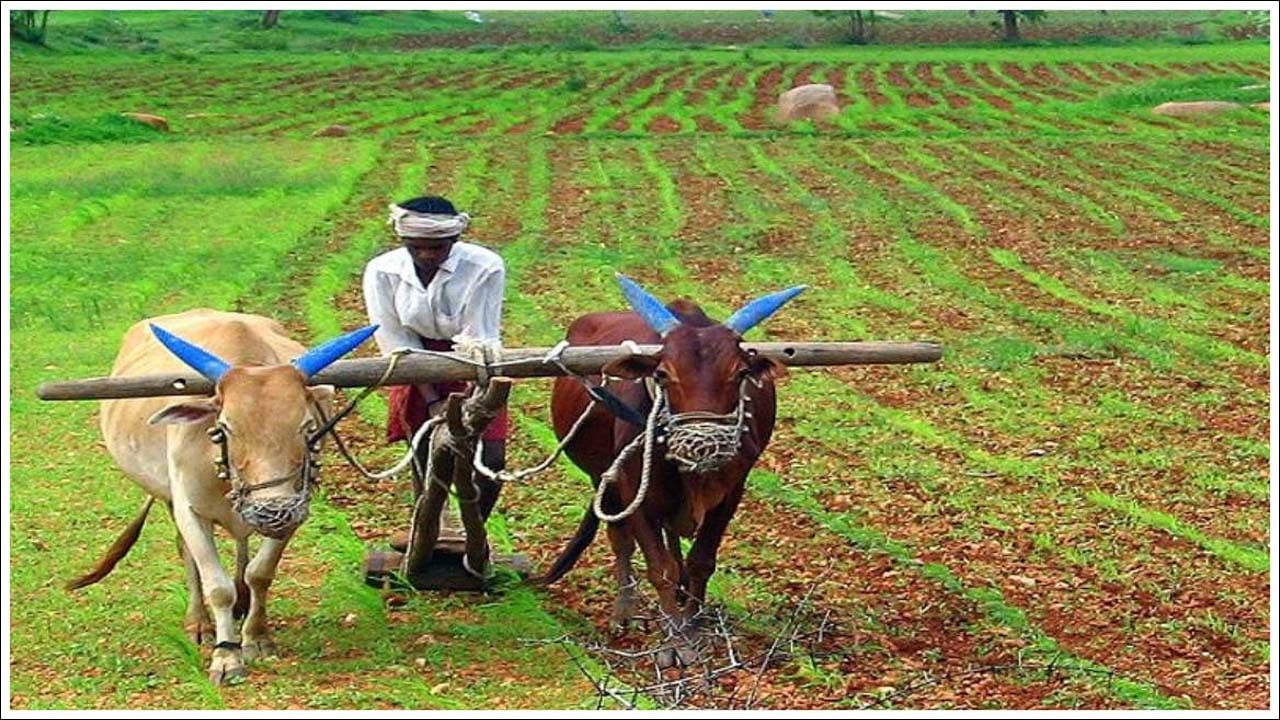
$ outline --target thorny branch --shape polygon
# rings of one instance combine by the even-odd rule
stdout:
[[[567,635],[543,640],[524,640],[528,644],[560,646],[595,691],[595,708],[637,709],[642,706],[669,709],[695,708],[748,709],[755,707],[768,670],[801,657],[813,665],[832,660],[847,660],[854,651],[834,649],[849,644],[839,642],[841,635],[830,610],[820,611],[812,608],[813,595],[831,568],[827,568],[814,579],[780,625],[778,615],[749,614],[732,617],[720,606],[704,606],[692,621],[702,630],[697,637],[698,661],[680,670],[664,667],[658,660],[684,639],[674,624],[657,614],[658,626],[665,629],[664,637],[649,649],[637,650],[617,648]],[[1113,677],[1112,671],[1064,661],[1059,654],[1044,662],[1029,662],[1018,656],[1015,662],[974,667],[940,673],[926,672],[918,679],[861,704],[841,704],[848,709],[870,709],[896,706],[912,695],[943,682],[970,676],[1016,672],[1044,673],[1045,678],[1073,674]],[[759,628],[781,628],[772,636]],[[746,698],[739,697],[751,684]]]
[[[567,635],[547,640],[527,640],[530,644],[559,645],[595,690],[597,710],[610,701],[622,709],[635,709],[641,697],[662,708],[673,709],[701,706],[748,708],[753,704],[765,671],[804,653],[816,661],[835,655],[820,648],[836,636],[829,612],[816,616],[809,612],[810,599],[826,572],[814,579],[800,603],[792,609],[778,634],[771,638],[749,628],[778,626],[775,617],[762,618],[749,615],[732,619],[721,606],[704,606],[690,622],[701,630],[696,643],[698,661],[682,670],[664,669],[660,658],[686,639],[674,622],[664,621],[665,636],[656,646],[645,650],[618,649],[593,641],[584,641]],[[755,680],[750,696],[743,704],[737,699],[747,677]],[[743,652],[742,645],[766,646],[758,652]]]

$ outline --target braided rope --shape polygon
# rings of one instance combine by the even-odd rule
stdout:
[[[592,507],[598,519],[607,523],[614,523],[631,516],[639,507],[647,495],[651,474],[653,447],[655,443],[657,420],[665,405],[665,393],[659,393],[649,413],[644,431],[627,445],[601,477],[601,481],[597,487]],[[622,467],[642,442],[643,444],[642,466],[640,484],[631,503],[617,514],[609,514],[603,511],[603,497],[606,486],[616,482]]]

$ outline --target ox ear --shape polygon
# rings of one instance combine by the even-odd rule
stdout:
[[[612,361],[601,368],[601,375],[633,380],[650,376],[660,363],[660,357],[646,355],[634,355]]]
[[[149,418],[148,423],[153,425],[158,424],[189,424],[201,422],[217,415],[219,408],[215,399],[211,399],[178,403],[167,407],[157,412]]]
[[[778,379],[785,378],[788,373],[787,367],[782,363],[753,351],[748,351],[748,358],[747,362],[748,372],[752,377],[759,379]]]
[[[330,413],[335,395],[335,390],[334,386],[328,385],[309,386],[307,389],[312,398],[327,415]]]

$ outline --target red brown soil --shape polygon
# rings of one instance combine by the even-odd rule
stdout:
[[[1110,67],[1130,80],[1145,80],[1149,79],[1149,74],[1143,69],[1136,65],[1127,63],[1112,63]]]
[[[886,77],[890,84],[899,90],[899,94],[903,96],[905,101],[909,106],[919,108],[932,107],[937,104],[935,100],[927,94],[917,91],[906,74],[905,65],[901,63],[894,63],[889,66]]]
[[[697,76],[693,83],[694,89],[686,94],[685,101],[688,106],[697,106],[701,105],[709,92],[718,87],[722,78],[732,71],[732,66],[719,66],[704,71]]]
[[[1042,97],[1013,84],[1001,77],[988,65],[984,63],[978,63],[973,66],[978,77],[989,86],[1015,95],[1023,101],[1035,104],[1042,102]]]
[[[680,124],[669,116],[665,115],[659,115],[651,120],[646,127],[646,132],[657,133],[672,133],[681,131]]]
[[[1130,79],[1118,73],[1112,69],[1112,65],[1097,63],[1088,63],[1087,66],[1093,74],[1097,76],[1102,82],[1109,85],[1120,84],[1128,84]]]
[[[488,133],[495,124],[495,120],[490,117],[483,119],[468,126],[462,130],[462,134],[469,135],[480,135]]]
[[[624,88],[622,92],[617,99],[620,99],[652,86],[656,81],[659,76],[666,72],[669,68],[661,67],[651,69],[632,79]]]
[[[511,126],[506,130],[506,134],[511,135],[519,135],[528,133],[532,127],[535,119],[530,118]]]
[[[1061,99],[1078,100],[1090,97],[1089,94],[1065,86],[1065,81],[1053,72],[1047,65],[1042,63],[1032,66],[1032,72],[1038,82],[1052,95]]]
[[[552,130],[556,135],[568,135],[581,133],[585,125],[586,115],[577,115],[557,121]]]
[[[718,122],[709,116],[700,113],[693,118],[699,132],[719,133],[724,131],[724,127]]]
[[[878,90],[876,75],[874,69],[869,66],[864,66],[858,76],[858,90],[867,97],[873,107],[881,107],[889,104],[889,99]]]
[[[979,85],[967,72],[963,65],[955,64],[948,64],[943,67],[943,71],[953,83],[968,90],[979,97],[984,102],[1002,111],[1008,111],[1013,106],[1010,102],[1000,97],[984,91]],[[961,97],[954,94],[948,94],[948,100],[950,104],[952,97]],[[953,103],[952,107],[957,107]]]
[[[797,87],[802,85],[811,84],[813,75],[822,66],[817,63],[810,63],[801,67],[794,75],[791,87]]]
[[[1077,65],[1070,63],[1060,63],[1058,66],[1064,74],[1074,81],[1083,85],[1089,86],[1093,86],[1097,85],[1096,81],[1087,74]]]
[[[853,101],[847,94],[845,86],[846,82],[846,69],[842,66],[829,66],[827,73],[827,84],[831,85],[837,97],[837,100],[841,108],[847,107],[849,103]]]
[[[954,109],[963,109],[968,107],[973,103],[968,97],[954,93],[948,92],[942,94],[949,108]]]
[[[686,86],[694,71],[693,66],[683,68],[665,79],[660,90],[652,95],[639,109],[644,109],[661,105],[672,94],[678,92]]]
[[[783,73],[780,67],[775,66],[770,68],[759,80],[755,88],[753,105],[747,114],[741,117],[739,121],[744,127],[750,130],[760,130],[768,128],[776,105]]]
[[[944,85],[943,81],[934,74],[935,63],[917,63],[915,66],[915,73],[918,80],[928,87],[934,89],[939,89]]]
[[[1001,545],[989,543],[951,546],[936,558],[924,553],[921,560],[941,559],[967,576],[971,568],[982,568],[981,576],[985,578],[1029,577],[1037,589],[1028,589],[1019,582],[1003,582],[1006,600],[1022,607],[1031,606],[1037,620],[1045,612],[1043,623],[1070,649],[1116,667],[1114,648],[1134,642],[1134,636],[1112,619],[1099,618],[1095,621],[1071,616],[1082,612],[1091,614],[1115,605],[1114,593],[1125,592],[1120,586],[1108,585],[1104,579],[1082,574],[1082,568],[1063,564],[1043,575],[1042,560],[1037,559],[1036,571],[1028,570],[1026,565],[1013,559],[1035,554],[1029,535],[1024,532],[1021,536],[1022,547],[993,554]],[[1234,706],[1253,706],[1261,695],[1252,694],[1253,699],[1231,698],[1229,694],[1218,694],[1216,672],[1222,671],[1233,677],[1248,677],[1256,670],[1249,664],[1236,662],[1230,669],[1201,668],[1191,673],[1176,673],[1176,677],[1152,677],[1146,655],[1190,657],[1198,652],[1195,648],[1169,644],[1171,639],[1161,628],[1167,617],[1179,616],[1187,610],[1178,603],[1161,606],[1163,614],[1138,628],[1142,648],[1121,658],[1126,674],[1155,682],[1174,694],[1185,692],[1188,686],[1199,688],[1193,695],[1198,701]],[[868,368],[856,370],[858,388],[865,393],[873,372],[884,379],[874,384],[869,391],[878,401],[894,407],[908,407],[916,410],[936,407],[939,398],[919,396],[895,380],[897,376],[891,368]],[[894,526],[889,536],[910,538],[924,547],[949,534],[946,526],[936,527],[930,516],[921,517],[912,512],[901,494],[891,514],[873,523],[878,527]],[[1215,611],[1234,612],[1233,621],[1249,626],[1258,619],[1223,606],[1219,602],[1217,579],[1209,579],[1200,583],[1192,593],[1215,606]],[[1106,517],[1102,511],[1090,510],[1078,523],[1070,525],[1071,533],[1090,533],[1094,540],[1081,536],[1069,542],[1074,545],[1094,545],[1100,540],[1098,520],[1088,515]],[[782,435],[778,436],[782,446],[795,449],[797,459],[822,457],[842,452],[828,446],[804,452],[805,440]],[[1178,642],[1206,642],[1221,650],[1226,642],[1240,658],[1241,650],[1223,636],[1206,636]],[[1157,581],[1172,569],[1158,561],[1143,568],[1143,576]],[[1199,572],[1217,576],[1220,564],[1214,559],[1202,555],[1193,563],[1201,568]],[[1161,546],[1149,546],[1140,542],[1132,548],[1133,556],[1122,552],[1119,557],[1145,557],[1161,552]],[[1064,523],[1066,517],[1046,511],[1032,527]],[[855,488],[849,507],[861,508],[865,512],[876,504],[872,497],[859,499]],[[1260,579],[1263,585],[1236,586],[1254,598],[1265,591],[1265,579]],[[951,412],[944,406],[937,413],[925,411],[931,422],[944,422]],[[1082,593],[1100,594],[1113,599],[1097,603],[1082,600]],[[1175,541],[1168,550],[1180,557],[1185,553],[1186,545]],[[769,466],[783,473],[791,461],[785,459]],[[858,459],[854,457],[845,459],[845,467],[857,467]],[[953,430],[970,433],[981,430],[961,425]],[[1147,603],[1146,595],[1134,595],[1131,602]],[[843,506],[832,498],[824,504],[837,509]],[[962,458],[954,458],[960,468],[964,467]],[[951,452],[941,455],[950,464]],[[1132,612],[1127,604],[1119,613]],[[779,316],[779,325],[790,324]],[[1012,505],[1022,509],[1025,504],[1016,502]],[[963,475],[959,468],[950,472]],[[1169,562],[1184,562],[1170,557]],[[975,579],[979,585],[986,580]],[[877,180],[869,175],[868,182]]]
[[[506,79],[496,85],[494,89],[502,91],[525,87],[531,84],[537,78],[544,74],[539,71],[532,71],[530,72],[522,72],[509,75]]]
[[[1270,77],[1269,67],[1264,64],[1245,64],[1237,62],[1230,62],[1226,63],[1216,63],[1215,65],[1219,66],[1229,71],[1253,77],[1264,80]]]
[[[1059,88],[1056,79],[1052,78],[1047,68],[1043,69],[1048,75],[1037,73],[1034,69],[1029,72],[1017,64],[1006,62],[1001,65],[1001,71],[1019,86],[1032,92],[1046,95],[1059,99],[1073,99],[1074,95]]]

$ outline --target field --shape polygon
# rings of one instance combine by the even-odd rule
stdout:
[[[407,521],[408,482],[367,483],[333,457],[312,517],[285,557],[272,605],[282,657],[253,665],[246,685],[216,689],[204,679],[205,654],[181,634],[184,591],[170,521],[157,513],[132,553],[106,582],[72,596],[60,586],[104,551],[143,500],[100,447],[93,403],[41,404],[32,392],[40,381],[106,374],[122,331],[139,318],[200,305],[272,314],[308,342],[363,323],[358,276],[365,260],[388,246],[385,203],[431,190],[473,213],[472,240],[500,251],[509,266],[504,340],[508,347],[554,345],[577,314],[621,305],[612,274],[623,270],[662,296],[695,298],[716,318],[763,291],[804,282],[812,288],[751,337],[760,340],[938,339],[948,351],[938,366],[795,370],[780,389],[780,425],[723,547],[711,594],[739,624],[739,652],[759,652],[787,622],[824,616],[824,635],[761,671],[732,674],[688,704],[777,708],[1266,708],[1269,683],[1269,115],[1253,109],[1187,120],[1154,116],[1149,107],[1169,99],[1266,100],[1270,74],[1266,44],[1075,48],[877,48],[809,50],[299,54],[14,56],[12,91],[10,582],[12,705],[16,708],[568,708],[596,706],[595,675],[612,593],[603,539],[563,583],[542,592],[505,579],[491,595],[385,598],[358,578],[363,551]],[[499,546],[546,564],[573,530],[590,493],[585,478],[564,466],[505,492],[492,525]],[[547,414],[549,382],[518,383],[513,466],[533,465],[554,445]],[[769,112],[778,93],[802,82],[830,82],[845,106],[832,123],[776,125]],[[375,396],[345,428],[362,453],[381,465],[393,456],[376,445],[386,404]],[[117,118],[125,110],[164,114],[174,130],[165,134]],[[615,647],[643,648],[653,637],[635,629]],[[347,138],[311,137],[330,123],[350,127]],[[653,681],[619,672],[620,684]]]

